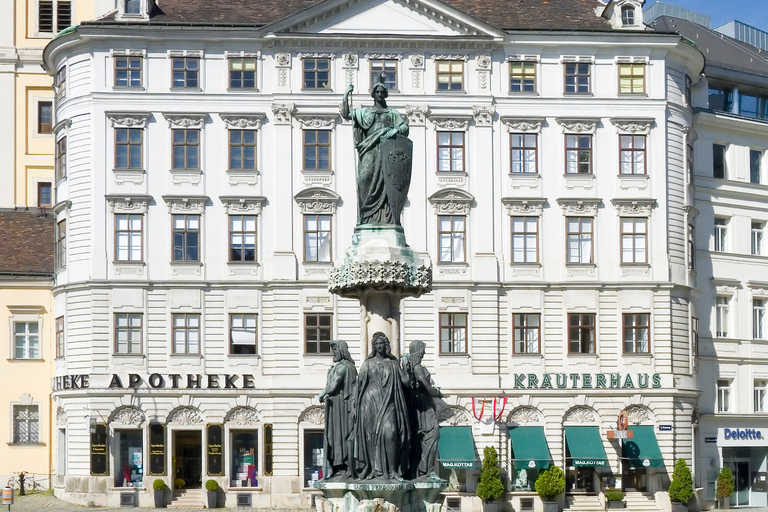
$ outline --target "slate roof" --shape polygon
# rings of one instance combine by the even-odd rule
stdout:
[[[597,14],[606,6],[598,0],[442,0],[448,5],[499,29],[512,30],[516,29],[565,30],[610,30],[608,23]],[[177,24],[181,23],[200,24],[247,25],[264,26],[275,22],[322,2],[324,0],[160,0],[160,6],[152,13],[149,23]],[[102,22],[115,19],[112,15],[97,21]]]
[[[9,273],[25,275],[38,274],[53,276],[54,268],[54,215],[49,212],[45,215],[41,215],[40,210],[36,209],[32,211],[0,211],[0,273]]]
[[[768,76],[768,55],[755,47],[687,20],[667,16],[663,16],[653,21],[653,26],[658,30],[677,33],[693,41],[703,54],[705,58],[705,73],[712,74],[714,68],[718,68],[757,75]]]

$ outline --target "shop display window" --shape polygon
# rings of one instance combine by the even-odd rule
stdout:
[[[513,491],[534,491],[535,489],[534,485],[537,478],[538,478],[539,468],[519,468],[515,467],[513,472],[514,478],[512,485]]]
[[[304,483],[307,488],[313,487],[314,483],[325,477],[325,461],[323,443],[324,431],[316,431],[306,430],[304,433]]]
[[[115,476],[115,487],[142,487],[142,481],[144,472],[143,457],[143,431],[139,430],[115,430],[116,453],[115,462],[116,463]]]
[[[232,487],[258,487],[258,430],[250,430],[248,431],[233,431],[231,434],[231,458],[232,464],[230,477]]]

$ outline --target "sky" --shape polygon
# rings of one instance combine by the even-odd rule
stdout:
[[[659,0],[665,3],[677,5],[686,9],[707,14],[711,17],[711,27],[715,28],[734,19],[768,32],[768,0]],[[646,7],[654,4],[658,0],[646,0]]]

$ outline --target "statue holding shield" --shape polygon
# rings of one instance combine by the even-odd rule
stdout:
[[[374,106],[350,109],[349,95],[355,88],[350,84],[344,92],[342,107],[342,115],[345,119],[354,121],[354,140],[358,155],[357,180],[358,210],[358,225],[371,224],[377,225],[386,224],[401,226],[400,218],[407,195],[411,177],[412,143],[407,137],[409,130],[407,122],[395,109],[387,106],[388,89],[383,82],[374,83],[371,92],[374,102]]]

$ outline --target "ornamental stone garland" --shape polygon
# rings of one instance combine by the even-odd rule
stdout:
[[[418,296],[431,291],[432,277],[432,268],[424,265],[413,264],[397,261],[380,261],[349,262],[331,269],[329,273],[328,289],[332,293],[344,295],[350,292],[367,288],[382,289],[390,289],[397,288],[401,289],[406,293]]]

